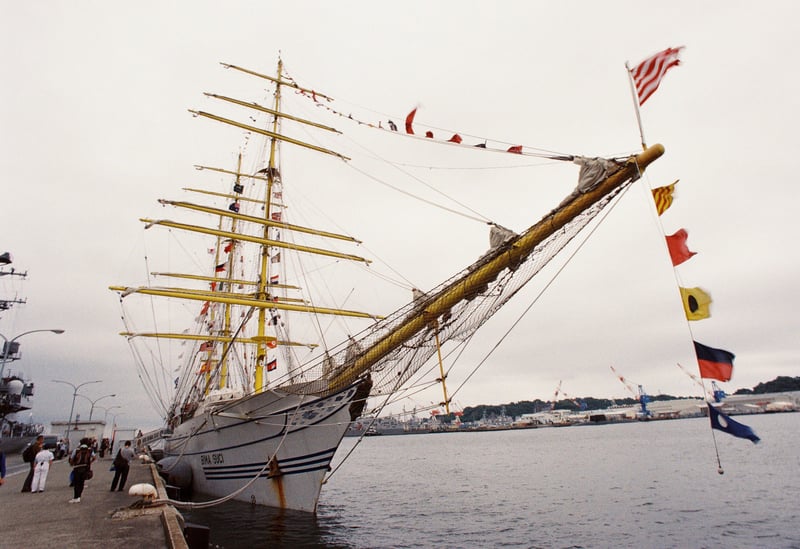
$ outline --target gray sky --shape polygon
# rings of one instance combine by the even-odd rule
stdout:
[[[3,2],[0,26],[3,84],[0,90],[0,167],[3,179],[0,251],[11,251],[17,268],[30,271],[25,284],[1,280],[4,293],[19,291],[29,302],[0,317],[0,333],[9,338],[35,328],[64,328],[65,335],[31,334],[22,338],[24,359],[12,365],[34,379],[37,387],[34,421],[65,417],[69,411],[72,389],[49,380],[104,380],[80,390],[91,399],[117,392],[99,405],[119,405],[121,424],[157,425],[134,371],[111,284],[134,284],[143,277],[141,217],[158,216],[157,198],[181,198],[180,187],[198,185],[193,164],[230,165],[239,135],[193,118],[186,109],[209,106],[201,92],[228,93],[247,82],[219,68],[220,60],[271,74],[280,51],[293,77],[337,99],[336,108],[389,113],[397,121],[419,104],[418,124],[573,154],[610,156],[638,150],[639,138],[624,67],[671,46],[685,46],[681,66],[671,70],[641,111],[647,141],[664,143],[667,153],[624,198],[505,343],[454,399],[462,406],[551,397],[558,382],[572,396],[628,397],[608,365],[653,393],[700,395],[676,362],[696,372],[691,339],[737,354],[730,391],[783,375],[798,376],[798,225],[792,213],[798,193],[791,168],[796,147],[798,80],[792,69],[800,51],[795,25],[800,12],[797,2],[677,2],[651,7],[635,2],[305,2],[288,5],[266,2]],[[399,217],[368,233],[354,210],[358,197],[333,193],[329,209],[351,212],[353,229],[370,251],[391,248],[383,258],[425,290],[462,268],[487,246],[486,227],[437,220],[435,239],[417,228],[431,213],[396,195]],[[519,168],[520,162],[507,178],[458,173],[467,202],[513,230],[524,230],[570,191],[578,171],[574,166]],[[704,287],[713,297],[712,318],[687,325],[658,223],[650,213],[647,189],[680,179],[675,203],[660,219],[667,234],[686,227],[695,258],[677,268],[680,285]],[[453,389],[534,297],[532,290],[507,307],[471,346],[474,358],[449,379]],[[417,164],[440,166],[437,146],[430,145]],[[320,193],[330,192],[344,183],[319,177]],[[397,244],[420,237],[416,258]],[[421,406],[439,398],[438,390],[415,398]],[[445,171],[428,169],[423,177],[433,185]],[[457,251],[447,244],[447,229],[456,229]],[[90,403],[78,398],[76,409],[86,418]],[[445,191],[455,194],[452,172]]]

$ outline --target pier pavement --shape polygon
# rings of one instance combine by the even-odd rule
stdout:
[[[23,462],[20,455],[7,456],[7,473],[4,484],[0,488],[0,548],[39,547],[57,547],[61,548],[94,547],[158,548],[181,549],[188,547],[182,533],[181,517],[173,507],[162,505],[139,509],[131,508],[133,504],[142,498],[128,495],[128,489],[135,484],[146,483],[156,486],[160,497],[166,497],[163,484],[153,465],[132,461],[129,474],[124,491],[109,492],[114,473],[110,470],[112,457],[99,458],[91,465],[95,475],[85,486],[80,503],[68,504],[73,495],[73,489],[68,485],[71,468],[66,459],[54,461],[48,475],[44,493],[20,493],[29,465]]]

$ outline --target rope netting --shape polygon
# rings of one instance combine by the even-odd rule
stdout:
[[[441,343],[466,340],[538,273],[629,184],[629,180],[596,202],[539,243],[530,253],[502,269],[491,281],[465,295],[445,312],[433,318],[427,313],[427,307],[445,293],[453,291],[464,279],[498,257],[509,252],[526,233],[509,239],[490,250],[477,262],[435,288],[330,351],[327,356],[301,368],[302,379],[314,380],[300,385],[287,380],[280,388],[285,391],[302,394],[322,394],[340,389],[344,382],[353,382],[362,377],[370,376],[372,384],[370,396],[391,394],[408,381],[436,352],[436,331]],[[382,344],[393,334],[419,317],[426,318],[421,328],[371,363],[364,364],[369,349]],[[537,226],[547,221],[554,212],[550,212]]]

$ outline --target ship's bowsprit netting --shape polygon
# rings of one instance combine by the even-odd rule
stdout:
[[[435,333],[437,329],[441,345],[450,340],[462,341],[467,339],[559,253],[562,249],[626,187],[628,182],[601,199],[537,245],[533,251],[517,263],[504,269],[488,284],[462,299],[444,314],[427,320],[423,327],[403,342],[369,365],[354,367],[357,360],[371,348],[414,318],[424,315],[426,305],[457,284],[463,277],[512,247],[513,239],[489,251],[475,264],[356,336],[349,342],[332,350],[329,359],[317,361],[303,368],[304,379],[314,380],[309,383],[281,387],[288,391],[312,394],[322,394],[343,388],[343,380],[350,383],[369,373],[373,383],[370,395],[375,396],[394,392],[414,375],[436,352]]]

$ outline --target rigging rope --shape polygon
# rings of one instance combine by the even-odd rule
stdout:
[[[458,393],[477,371],[499,347],[503,342],[522,320],[572,260],[618,204],[621,198],[631,187],[627,186],[619,194],[617,198],[610,206],[610,207],[600,214],[598,223],[589,231],[563,263],[553,274],[541,290],[537,293],[529,304],[501,337],[451,395],[451,399]],[[448,374],[453,367],[448,368]],[[470,335],[470,341],[474,333]]]

